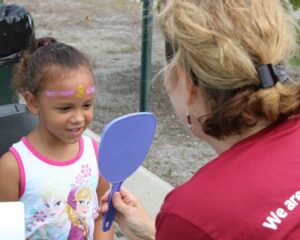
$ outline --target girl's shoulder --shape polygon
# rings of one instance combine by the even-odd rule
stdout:
[[[18,166],[17,161],[14,155],[9,151],[7,152],[2,156],[1,155],[0,162],[0,172],[4,167],[5,171],[13,169],[13,170],[17,170],[18,172]]]
[[[19,168],[16,157],[10,152],[6,152],[0,159],[0,201],[11,201],[18,200],[19,196],[19,183],[20,177]]]
[[[88,145],[92,146],[92,148],[93,148],[95,152],[97,157],[98,157],[99,142],[94,138],[89,136],[83,135],[82,138],[83,143],[85,146]]]
[[[93,143],[93,144],[98,146],[99,144],[100,138],[99,140],[92,136],[84,135],[82,135],[83,142],[84,141],[88,141]]]

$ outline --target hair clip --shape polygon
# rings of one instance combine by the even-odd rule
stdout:
[[[258,67],[258,72],[261,82],[261,87],[265,89],[266,88],[268,88],[274,86],[278,81],[282,83],[286,81],[288,78],[288,76],[284,66],[281,64],[274,65],[270,64],[263,64]]]
[[[48,38],[42,38],[38,40],[37,40],[36,44],[37,48],[43,47],[46,46],[56,43],[57,43],[56,39],[50,37]]]
[[[49,45],[49,43],[45,40],[43,40],[37,43],[38,48]]]
[[[280,82],[282,83],[286,81],[287,79],[288,81],[288,75],[285,69],[284,65],[280,64],[278,64],[274,66],[274,70],[275,74]]]

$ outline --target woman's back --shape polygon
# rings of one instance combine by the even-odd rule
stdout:
[[[169,194],[157,219],[158,239],[183,239],[183,235],[193,233],[195,239],[199,239],[199,234],[205,233],[208,239],[241,239],[245,240],[258,239],[300,239],[299,214],[300,216],[300,189],[299,184],[300,180],[299,167],[300,152],[298,139],[300,138],[300,117],[295,117],[280,124],[268,128],[240,142],[201,169],[192,179]],[[175,226],[179,218],[186,227]],[[162,230],[172,228],[172,232]]]

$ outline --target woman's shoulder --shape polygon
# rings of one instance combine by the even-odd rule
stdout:
[[[200,234],[200,232],[205,235],[203,231],[201,230],[204,225],[203,221],[205,220],[207,215],[206,210],[210,208],[210,203],[209,199],[212,195],[201,186],[201,173],[198,172],[192,179],[185,183],[179,186],[174,189],[167,195],[156,220],[156,225],[163,224],[166,222],[174,222],[174,224],[178,224],[178,228],[173,230],[176,231],[176,235],[187,231],[188,230],[194,233]],[[177,235],[178,239],[183,239],[178,236]],[[194,239],[193,237],[188,239]]]
[[[198,171],[190,180],[183,184],[176,187],[167,195],[163,204],[162,209],[184,208],[185,208],[186,204],[190,205],[191,206],[197,202],[198,197],[205,193],[205,189],[202,188],[202,182],[203,184],[201,171]]]

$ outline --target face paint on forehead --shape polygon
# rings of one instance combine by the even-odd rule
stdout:
[[[74,96],[74,94],[77,98],[81,98],[85,95],[89,95],[94,93],[95,91],[95,86],[91,86],[85,89],[86,88],[82,85],[79,85],[76,90],[71,89],[69,90],[65,90],[45,91],[43,95],[50,97],[57,97],[70,96]]]

